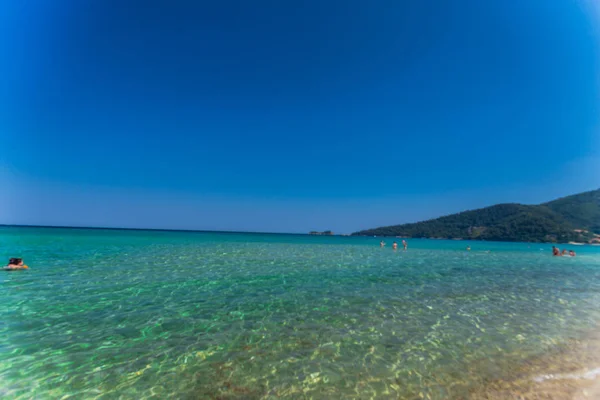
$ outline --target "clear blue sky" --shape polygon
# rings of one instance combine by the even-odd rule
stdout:
[[[302,232],[318,228],[343,232],[410,221],[500,202],[536,202],[600,186],[600,15],[592,0],[473,1],[230,1],[35,0],[0,2],[0,76],[0,185],[0,223]]]

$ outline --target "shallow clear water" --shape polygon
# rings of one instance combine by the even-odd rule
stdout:
[[[465,252],[466,241],[410,240],[408,252],[396,251],[379,248],[379,238],[323,237],[280,235],[15,228],[0,228],[0,257],[23,256],[31,270],[0,274],[0,394],[5,398],[191,398],[316,398],[460,398],[491,379],[501,379],[516,364],[585,334],[599,320],[596,310],[600,292],[600,248],[576,247],[577,258],[552,258],[549,245],[471,242],[472,252]]]

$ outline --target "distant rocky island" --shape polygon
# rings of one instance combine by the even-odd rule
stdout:
[[[455,239],[506,241],[578,243],[600,244],[600,189],[562,198],[538,205],[508,204],[500,204],[480,209],[467,211],[421,222],[389,226],[364,230],[353,233],[353,235],[374,236],[398,236],[410,238]]]
[[[308,235],[333,235],[335,234],[331,231],[326,231],[320,232],[316,231],[312,231],[308,233],[310,234]]]

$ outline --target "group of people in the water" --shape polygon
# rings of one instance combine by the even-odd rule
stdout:
[[[404,240],[402,240],[403,250],[405,250],[406,251],[408,246],[407,242]],[[395,250],[399,249],[398,248],[398,244],[395,240],[392,245],[392,249]],[[386,243],[382,240],[380,243],[380,247],[383,248],[385,247]]]
[[[575,251],[563,249],[562,251],[558,248],[556,246],[552,246],[552,250],[553,256],[566,256],[575,257],[576,255]],[[403,250],[407,250],[408,245],[407,244],[406,240],[402,240]],[[392,245],[392,249],[395,250],[399,249],[398,248],[398,244],[395,240]],[[380,242],[380,247],[383,248],[387,245],[386,244],[382,239]],[[467,246],[466,250],[469,251],[471,250],[471,246]],[[489,251],[486,252],[489,253]]]
[[[574,257],[577,255],[576,254],[573,250],[569,250],[563,249],[561,253],[560,249],[555,246],[552,246],[552,250],[553,256],[569,256]]]
[[[10,258],[8,263],[9,264],[2,269],[7,270],[20,270],[26,269],[30,268],[26,265],[25,265],[22,258]]]
[[[402,240],[403,250],[405,250],[406,251],[408,247],[406,240]],[[398,248],[398,244],[395,240],[392,245],[392,249],[395,250],[399,249]],[[387,245],[386,244],[382,239],[380,242],[380,247],[383,248]],[[470,246],[467,246],[466,250],[468,251],[472,250]]]

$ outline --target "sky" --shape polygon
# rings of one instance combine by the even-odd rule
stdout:
[[[469,1],[279,1],[33,0],[0,2],[0,186],[0,224],[16,224],[283,232],[328,230],[347,234],[360,229],[415,221],[503,202],[535,203],[600,187],[600,9],[593,0]]]

